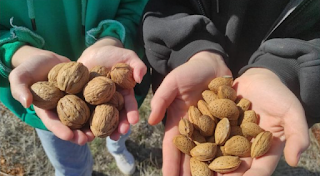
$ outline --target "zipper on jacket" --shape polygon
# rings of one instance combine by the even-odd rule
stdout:
[[[288,18],[288,16],[292,14],[298,6],[306,3],[306,1],[311,1],[313,0],[305,0],[305,1],[303,0],[291,0],[288,5],[285,9],[284,12],[286,13],[282,13],[280,16],[280,18],[278,18],[271,29],[267,34],[265,38],[263,39],[261,43],[264,43],[271,35],[280,25],[281,24],[282,24],[284,20]]]
[[[201,12],[201,14],[205,16],[205,12],[203,6],[200,1],[201,0],[198,0],[196,1]]]

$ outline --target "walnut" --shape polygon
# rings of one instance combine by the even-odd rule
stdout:
[[[56,65],[49,71],[48,76],[48,81],[54,83],[55,86],[59,86],[57,84],[57,78],[58,74],[61,69],[66,63],[67,62],[62,62],[64,63],[60,63]]]
[[[64,93],[56,87],[55,87],[53,83],[45,81],[41,81],[33,84],[30,89],[31,92],[33,97],[33,104],[38,107],[44,109],[54,109],[57,105],[58,101],[64,96]]]
[[[111,100],[107,103],[112,105],[114,106],[120,111],[123,109],[124,105],[124,97],[120,93],[116,91],[113,95],[111,99]]]
[[[89,119],[90,117],[90,112],[89,108],[85,102],[81,99],[75,95],[67,95],[65,96],[59,100],[57,107],[57,111],[60,121],[65,125],[71,128],[72,129],[78,129],[82,128]]]
[[[90,71],[90,80],[91,80],[96,77],[99,76],[104,76],[110,78],[110,69],[106,68],[108,67],[100,66],[97,66],[93,67]]]
[[[76,94],[82,91],[82,90],[84,86],[89,80],[89,70],[82,63],[78,62],[68,62],[61,68],[57,76],[57,85],[59,89],[66,92],[70,94]]]
[[[85,101],[93,105],[97,105],[108,102],[112,97],[116,90],[116,86],[114,82],[110,79],[106,77],[103,76],[99,76],[94,78],[90,81],[88,83],[84,88],[83,93],[83,95],[85,99]]]
[[[132,89],[136,84],[136,83],[133,77],[133,71],[131,67],[128,64],[124,63],[116,63],[111,69],[111,73],[110,71],[111,78],[116,84],[122,88],[127,89]]]
[[[113,106],[108,104],[100,104],[102,105],[97,105],[95,109],[92,114],[92,116],[90,120],[90,128],[93,134],[97,137],[104,138],[111,135],[114,130],[118,127],[119,121],[119,112],[116,107]]]

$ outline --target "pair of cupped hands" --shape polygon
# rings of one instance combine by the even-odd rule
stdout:
[[[287,163],[292,166],[296,166],[302,152],[306,150],[310,143],[307,124],[303,107],[297,98],[281,81],[274,73],[267,69],[261,68],[251,68],[234,80],[233,86],[239,97],[244,97],[251,101],[253,110],[259,115],[260,119],[259,125],[265,130],[272,132],[273,136],[272,146],[266,155],[257,159],[247,158],[241,158],[243,161],[237,170],[226,175],[271,175],[275,169],[283,152]],[[202,91],[206,89],[210,81],[215,78],[232,74],[219,54],[206,51],[202,51],[193,56],[186,62],[169,73],[158,88],[151,100],[151,113],[149,119],[149,124],[154,125],[160,123],[167,112],[167,118],[165,126],[165,134],[163,140],[163,165],[162,169],[163,175],[190,175],[189,156],[182,154],[174,145],[172,140],[178,133],[178,123],[181,118],[187,118],[187,112],[189,107],[196,104],[201,97]],[[32,103],[32,97],[29,88],[34,82],[47,80],[47,75],[51,68],[61,62],[69,62],[68,58],[54,53],[29,46],[22,46],[14,55],[12,59],[13,69],[9,76],[10,85],[13,97],[25,107],[29,107]],[[114,64],[120,62],[129,64],[134,70],[133,75],[136,82],[140,83],[147,70],[146,66],[134,52],[124,48],[120,42],[113,38],[105,38],[98,41],[84,51],[78,60],[90,69],[97,65],[102,65],[110,68]],[[46,127],[55,134],[58,138],[82,145],[93,140],[94,136],[89,129],[71,130],[60,122],[56,112],[45,110],[35,107],[35,111]],[[125,134],[129,130],[130,124],[136,124],[139,119],[138,105],[135,99],[133,90],[121,90],[125,103],[125,109],[120,112],[120,122],[118,128],[110,137],[116,141],[121,134]]]

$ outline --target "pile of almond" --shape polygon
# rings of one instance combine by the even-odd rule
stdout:
[[[96,66],[90,70],[81,63],[79,62],[68,62],[58,64],[52,68],[48,74],[48,80],[34,83],[30,89],[33,96],[33,104],[40,108],[50,110],[55,109],[61,122],[72,129],[80,129],[89,124],[91,130],[95,136],[103,138],[108,136],[117,128],[119,121],[119,112],[124,106],[124,98],[118,91],[118,89],[132,89],[136,83],[133,78],[133,71],[131,67],[124,63],[117,63],[110,69],[103,66]]]
[[[179,130],[180,134],[173,139],[175,146],[183,153],[191,156],[190,163],[191,174],[194,176],[198,175],[205,176],[213,176],[214,172],[221,173],[226,173],[234,171],[240,166],[241,162],[240,157],[249,157],[256,158],[266,154],[271,145],[272,137],[272,133],[264,130],[258,125],[259,119],[255,111],[250,110],[251,102],[244,98],[237,98],[236,92],[232,87],[233,81],[233,77],[218,77],[209,82],[208,89],[202,92],[202,99],[199,100],[196,106],[190,106],[188,112],[189,119],[181,119],[179,123]]]

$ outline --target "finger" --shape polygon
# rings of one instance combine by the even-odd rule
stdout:
[[[134,79],[137,83],[141,83],[142,80],[144,75],[146,74],[147,70],[147,68],[143,61],[140,59],[136,53],[130,50],[125,50],[128,52],[125,52],[124,57],[125,62],[130,65],[131,68],[133,68],[133,75]]]
[[[274,171],[279,161],[283,151],[284,146],[284,142],[279,139],[274,137],[272,141],[271,147],[268,152],[264,155],[258,158],[254,158],[252,162],[251,167],[247,172],[245,172],[244,176],[250,176],[254,175],[265,176],[270,176]]]
[[[73,131],[69,128],[61,123],[57,116],[57,114],[52,111],[45,110],[38,108],[35,105],[34,108],[38,116],[42,121],[47,128],[47,129],[53,133],[59,138],[63,140],[69,141],[73,139],[74,135]]]
[[[86,127],[82,129],[83,133],[87,136],[87,142],[89,142],[93,141],[95,137],[93,133],[92,132],[89,127]]]
[[[306,121],[305,118],[303,109],[297,108],[301,106],[297,106],[294,111],[290,111],[289,118],[286,118],[285,121],[284,129],[286,140],[284,151],[285,158],[287,162],[290,166],[295,166],[298,164],[300,157],[301,153],[303,152],[309,147],[310,143],[308,126]]]
[[[74,143],[79,145],[83,145],[87,143],[88,141],[88,139],[85,133],[80,130],[74,130],[73,133],[74,133],[73,137],[70,141]]]
[[[127,121],[131,124],[136,124],[139,120],[139,115],[138,106],[137,102],[135,98],[133,89],[129,89],[131,90],[119,90],[119,92],[123,95],[124,99],[124,106],[126,111]]]
[[[121,112],[120,110],[120,116],[119,114],[120,118],[118,128],[118,132],[121,134],[126,134],[128,131],[130,127],[130,125],[127,119],[126,113],[123,109]]]
[[[163,140],[163,160],[162,171],[164,176],[177,175],[179,175],[180,171],[180,158],[182,154],[181,153],[175,146],[173,143],[173,137],[179,134],[177,126],[173,126],[171,118],[167,118],[165,130],[165,134]]]
[[[177,90],[174,86],[168,79],[164,79],[164,80],[155,93],[151,101],[151,111],[148,122],[152,125],[158,124],[164,117],[166,112],[166,110],[173,101],[175,98],[177,94]],[[170,90],[168,90],[169,84],[170,86]]]
[[[191,175],[190,164],[190,156],[185,154],[181,154],[181,159],[180,163],[181,161],[180,175],[183,176],[189,176]]]

